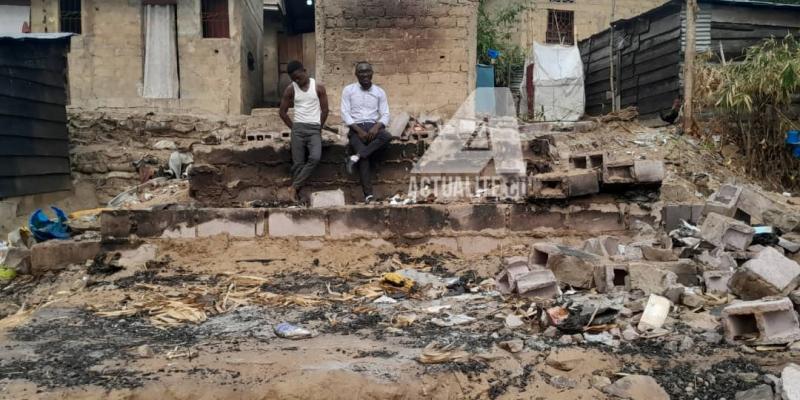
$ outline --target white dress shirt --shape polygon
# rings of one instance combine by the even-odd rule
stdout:
[[[386,94],[381,88],[373,84],[369,90],[363,90],[359,83],[354,83],[345,87],[342,94],[341,105],[341,115],[345,124],[349,126],[358,123],[375,123],[379,122],[388,127],[390,116],[388,101]]]

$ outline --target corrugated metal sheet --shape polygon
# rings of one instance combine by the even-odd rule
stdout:
[[[712,8],[711,4],[705,3],[698,4],[699,9],[697,13],[696,24],[696,44],[695,48],[698,53],[706,52],[711,50],[711,34]],[[684,5],[681,12],[682,29],[681,36],[681,48],[686,49],[686,10]]]

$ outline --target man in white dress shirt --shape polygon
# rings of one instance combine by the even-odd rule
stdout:
[[[341,107],[341,113],[344,123],[350,127],[348,138],[351,146],[355,153],[347,159],[348,173],[353,173],[354,166],[358,168],[366,204],[375,200],[371,180],[371,169],[375,167],[379,157],[376,152],[387,146],[393,137],[385,130],[389,123],[390,115],[388,102],[386,94],[381,88],[372,83],[373,73],[373,67],[367,62],[358,62],[355,73],[358,81],[345,87],[342,94]]]

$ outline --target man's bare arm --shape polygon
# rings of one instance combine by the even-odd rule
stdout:
[[[281,100],[279,112],[280,117],[291,130],[293,127],[293,123],[291,119],[288,114],[288,109],[294,106],[293,102],[294,98],[294,92],[293,85],[289,85],[284,92]]]
[[[324,127],[326,122],[329,115],[329,102],[327,94],[326,89],[323,85],[317,83],[317,94],[320,102],[321,112],[321,127]]]

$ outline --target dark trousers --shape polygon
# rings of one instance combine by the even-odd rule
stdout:
[[[291,136],[291,148],[293,163],[292,165],[293,187],[298,190],[304,185],[305,181],[309,178],[320,161],[322,149],[320,124],[302,124],[294,123]]]
[[[352,128],[349,133],[349,142],[356,155],[359,156],[358,168],[364,195],[367,196],[373,195],[373,190],[371,178],[371,168],[376,167],[380,159],[380,150],[387,146],[393,138],[383,127],[374,139],[364,142]],[[372,123],[358,124],[363,130],[368,132],[375,125]]]

